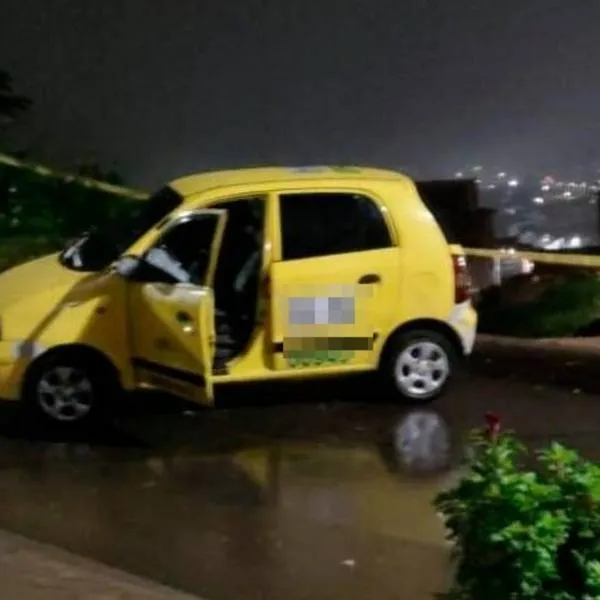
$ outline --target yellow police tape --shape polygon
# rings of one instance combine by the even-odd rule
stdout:
[[[600,256],[588,255],[553,253],[522,251],[510,249],[496,249],[464,248],[465,255],[472,257],[511,260],[525,259],[534,262],[559,265],[600,268]],[[148,198],[148,193],[142,191],[106,183],[89,178],[57,171],[38,164],[20,160],[8,155],[0,153],[0,164],[28,170],[41,176],[56,178],[69,182],[78,183],[87,188],[96,189],[119,196],[139,200]]]
[[[558,265],[573,266],[593,268],[600,268],[600,256],[593,255],[573,254],[568,254],[544,252],[535,252],[515,250],[497,249],[463,248],[466,256],[475,257],[488,258],[506,260],[528,260],[534,262]]]
[[[147,198],[148,194],[145,192],[103,182],[86,177],[64,173],[50,169],[41,165],[20,160],[5,154],[0,154],[0,164],[12,167],[28,170],[44,177],[48,177],[60,179],[70,183],[77,183],[87,188],[100,190],[105,192],[123,197],[139,200]]]

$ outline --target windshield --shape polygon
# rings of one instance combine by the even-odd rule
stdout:
[[[68,243],[60,255],[59,259],[62,265],[73,270],[91,272],[102,270],[115,260],[143,234],[156,225],[183,202],[182,197],[170,187],[164,187],[146,200],[129,201],[125,200],[108,213],[103,222],[92,227],[76,239]]]

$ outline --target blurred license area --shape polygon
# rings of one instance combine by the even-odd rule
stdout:
[[[312,357],[316,359],[329,358],[331,362],[353,362],[357,354],[370,350],[373,329],[365,318],[366,311],[359,295],[337,295],[296,296],[288,298],[288,312],[287,327],[284,342],[284,351],[289,356]]]

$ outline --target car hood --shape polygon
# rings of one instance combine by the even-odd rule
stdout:
[[[12,268],[0,275],[0,312],[9,306],[38,294],[47,293],[53,290],[62,290],[66,292],[73,286],[89,276],[89,273],[72,271],[62,266],[58,259],[58,254],[51,254]]]

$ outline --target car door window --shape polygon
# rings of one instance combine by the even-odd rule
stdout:
[[[185,218],[168,228],[155,245],[146,253],[145,261],[164,274],[167,280],[172,283],[188,283],[196,285],[203,285],[205,280],[210,261],[211,248],[218,223],[218,215],[198,213]]]
[[[345,193],[296,193],[280,195],[280,210],[283,260],[296,260],[385,248],[389,247],[392,243],[388,227],[378,206],[373,200],[361,194]]]
[[[226,211],[228,216],[221,246],[220,257],[215,279],[217,288],[223,293],[225,288],[241,289],[246,285],[249,274],[254,272],[256,267],[262,256],[262,251],[264,228],[264,217],[265,203],[263,197],[251,197],[216,203],[214,207]]]

